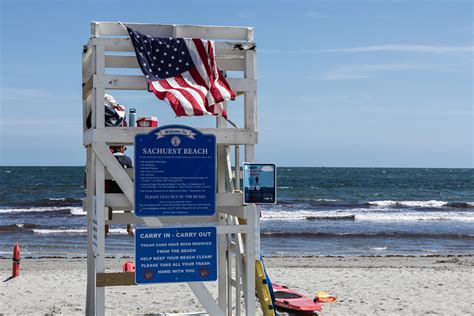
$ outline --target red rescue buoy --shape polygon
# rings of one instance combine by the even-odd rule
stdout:
[[[18,277],[20,274],[20,248],[18,244],[17,242],[13,250],[13,260],[12,273],[12,277]]]
[[[128,261],[123,264],[122,265],[122,271],[125,272],[135,272],[135,265],[130,261]]]

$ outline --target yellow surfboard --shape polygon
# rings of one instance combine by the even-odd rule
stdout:
[[[273,305],[271,297],[269,288],[265,274],[263,264],[260,260],[256,260],[256,290],[257,294],[261,307],[264,316],[275,316],[275,308]]]

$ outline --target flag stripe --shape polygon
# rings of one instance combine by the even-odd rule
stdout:
[[[160,81],[153,81],[150,85],[154,93],[159,99],[167,101],[173,109],[176,115],[179,116],[185,116],[187,115],[184,109],[184,108],[175,96],[171,93],[167,91],[163,91],[163,86],[162,88],[159,82]]]
[[[156,90],[164,93],[165,98],[169,100],[173,108],[181,107],[185,114],[184,115],[192,116],[194,113],[192,104],[176,89],[171,89],[171,87],[168,83],[166,79],[153,82],[153,85]]]
[[[215,104],[216,102],[213,97],[211,93],[208,93],[209,89],[206,83],[202,77],[200,76],[200,72],[195,68],[191,68],[189,71],[190,74],[192,78],[197,84],[201,86],[206,87],[206,98],[208,99],[208,103],[211,104]]]
[[[177,81],[177,77],[175,78],[170,78],[166,79],[166,80],[170,87],[181,93],[191,104],[193,109],[194,115],[203,115],[203,113],[207,110],[204,108],[204,104],[201,97],[198,92],[193,89],[188,87],[184,87]]]
[[[208,102],[206,97],[204,93],[199,87],[199,86],[192,82],[187,79],[186,78],[186,77],[182,75],[178,75],[175,79],[178,84],[182,87],[189,90],[190,92],[198,102],[201,112],[205,114],[207,111],[208,106]],[[183,74],[186,75],[186,73]]]

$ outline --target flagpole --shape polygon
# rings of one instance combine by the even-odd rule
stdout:
[[[127,28],[121,21],[117,21],[118,24],[122,26],[126,31],[127,29]]]
[[[239,128],[238,127],[234,122],[233,123],[230,119],[223,117],[225,120],[235,128]]]

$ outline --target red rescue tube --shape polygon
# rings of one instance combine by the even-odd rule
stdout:
[[[17,242],[13,250],[13,258],[12,273],[12,277],[18,277],[20,274],[20,248],[18,244]]]

